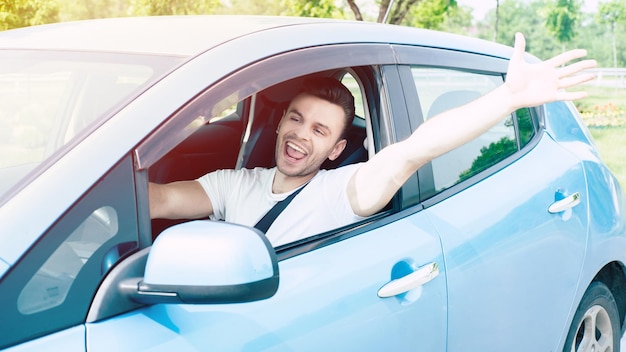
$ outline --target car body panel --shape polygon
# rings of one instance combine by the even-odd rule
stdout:
[[[616,264],[623,270],[623,262],[616,262],[615,258],[623,256],[622,246],[626,243],[625,230],[626,208],[624,202],[624,192],[622,187],[603,161],[595,147],[592,137],[572,103],[555,102],[546,105],[544,113],[547,133],[557,140],[562,147],[577,157],[581,162],[588,188],[589,234],[586,249],[587,254],[585,257],[576,293],[574,297],[574,302],[580,301],[589,285],[599,274],[606,267]],[[567,332],[568,326],[564,326],[563,337]],[[575,311],[575,306],[569,317],[570,321]]]
[[[85,341],[85,326],[81,325],[55,333],[12,347],[2,350],[9,352],[35,352],[45,350],[60,350],[70,352],[74,352],[85,351],[86,342]]]
[[[525,351],[530,349],[549,350],[557,344],[559,335],[566,324],[562,319],[575,309],[574,298],[586,251],[588,220],[588,211],[585,178],[580,162],[545,134],[533,151],[487,179],[425,210],[441,234],[449,280],[449,330],[456,337],[450,342],[449,350],[493,350],[493,346],[513,351]],[[582,202],[574,208],[558,214],[550,214],[547,210],[560,189],[565,193],[581,192]],[[550,314],[541,317],[542,324],[535,324],[538,312],[550,310]],[[489,331],[490,339],[476,335],[476,331]],[[521,338],[520,330],[534,338],[526,340]],[[486,312],[499,312],[496,321]],[[533,288],[526,287],[525,282],[533,282]],[[466,206],[479,200],[481,205]],[[472,322],[472,329],[465,327],[468,321]],[[526,170],[542,170],[530,173]]]
[[[350,350],[377,350],[381,349],[402,350],[417,348],[437,350],[446,343],[446,278],[439,238],[423,215],[416,214],[343,241],[280,262],[281,284],[275,296],[267,300],[242,304],[224,305],[155,305],[104,321],[87,325],[88,351],[101,351],[170,350],[175,347],[179,351],[205,349],[225,351],[240,350],[288,349],[318,351],[323,349]],[[439,264],[439,275],[426,284],[398,297],[380,298],[376,293],[384,284],[399,274],[392,270],[414,270],[433,261]],[[419,321],[410,318],[416,314],[430,317]],[[142,325],[140,332],[132,327]],[[409,262],[413,269],[404,266]]]

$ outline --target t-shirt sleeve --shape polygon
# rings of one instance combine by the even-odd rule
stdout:
[[[203,188],[212,203],[213,210],[213,214],[210,218],[213,220],[225,220],[225,206],[227,194],[226,195],[227,190],[232,189],[233,177],[233,170],[216,170],[197,179],[197,180]]]

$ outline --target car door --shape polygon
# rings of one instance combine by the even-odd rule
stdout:
[[[280,285],[274,297],[256,302],[221,305],[196,305],[162,304],[150,305],[116,317],[93,318],[87,325],[87,351],[184,350],[249,351],[266,350],[416,350],[444,351],[446,346],[447,305],[446,270],[439,237],[419,205],[402,209],[402,201],[415,194],[410,190],[400,193],[390,208],[373,218],[277,249],[279,261]],[[253,77],[258,87],[280,82],[301,75],[352,66],[351,73],[369,72],[370,76],[359,76],[366,101],[367,113],[375,139],[371,144],[380,148],[407,133],[408,119],[396,66],[367,66],[386,56],[389,63],[394,61],[388,46],[352,45],[294,52],[269,59],[214,86],[168,122],[165,127],[137,149],[138,165],[149,164],[153,156],[150,142],[165,145],[173,142],[159,140],[157,136],[174,136],[178,131],[167,130],[167,126],[186,126],[177,119],[194,119],[184,114],[194,110],[194,104],[223,105],[223,97],[250,96],[249,85],[235,86],[232,82],[249,82]],[[297,71],[281,78],[285,73],[284,67],[297,67]],[[307,59],[307,67],[288,64]],[[221,91],[220,87],[235,87],[240,92]],[[403,126],[399,134],[389,126]],[[137,178],[148,177],[140,169]]]
[[[444,351],[446,332],[446,286],[443,268],[439,268],[439,275],[423,285],[387,298],[378,297],[378,291],[391,280],[403,277],[433,263],[443,265],[439,241],[432,228],[425,226],[429,221],[422,216],[399,220],[380,227],[380,220],[365,227],[360,234],[348,233],[349,238],[338,240],[321,248],[303,250],[311,242],[298,247],[299,254],[282,259],[279,263],[280,285],[275,295],[263,301],[224,305],[196,305],[158,304],[139,309],[118,317],[87,324],[87,351],[130,351],[143,350],[166,351],[194,351],[199,350],[230,351],[289,350],[308,351],[331,350],[381,350],[408,351],[418,349]]]
[[[520,109],[477,139],[433,161],[419,172],[420,192],[426,213],[441,236],[447,270],[449,301],[449,324],[448,351],[507,351],[554,350],[567,330],[568,315],[575,307],[574,297],[585,254],[587,234],[587,200],[585,177],[579,160],[553,140],[540,126],[542,107],[530,109]],[[448,60],[444,62],[407,65],[404,69],[409,94],[419,101],[421,108],[414,117],[416,121],[427,120],[442,111],[465,103],[502,84],[506,65],[504,61],[468,54],[436,52],[431,56],[446,55]],[[411,49],[399,49],[406,62],[419,63]]]

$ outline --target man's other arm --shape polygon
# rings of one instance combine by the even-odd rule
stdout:
[[[148,183],[150,215],[152,219],[158,218],[169,219],[193,219],[204,218],[213,214],[213,209],[211,201],[198,181],[182,181],[165,184]]]

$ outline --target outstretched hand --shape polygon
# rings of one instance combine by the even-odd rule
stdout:
[[[513,56],[510,61],[505,84],[510,91],[512,99],[511,103],[515,109],[526,106],[535,106],[558,100],[575,100],[587,97],[586,92],[567,92],[566,89],[594,79],[595,75],[591,73],[581,73],[582,71],[596,66],[596,60],[581,60],[564,67],[567,62],[581,58],[587,55],[586,50],[580,49],[571,50],[544,61],[533,64],[528,63],[524,60],[525,48],[525,37],[520,33],[516,33]]]

